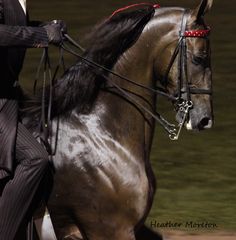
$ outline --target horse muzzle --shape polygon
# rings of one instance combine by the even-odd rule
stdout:
[[[179,124],[184,124],[187,130],[197,130],[199,131],[212,128],[213,124],[213,116],[211,108],[195,108],[193,104],[191,108],[190,106],[188,110],[186,113],[186,108],[180,107],[182,108],[179,108],[176,115],[176,119]]]
[[[213,124],[213,120],[209,117],[204,117],[197,123],[193,123],[195,122],[190,119],[188,120],[185,125],[187,130],[204,130],[212,128]]]

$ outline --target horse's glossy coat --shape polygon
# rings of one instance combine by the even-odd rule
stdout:
[[[150,210],[155,190],[155,183],[149,159],[155,123],[152,118],[127,99],[116,89],[111,86],[108,81],[103,88],[99,91],[95,100],[88,112],[78,112],[76,107],[71,109],[71,114],[60,119],[57,152],[53,159],[56,171],[54,188],[48,204],[49,209],[58,239],[79,239],[78,229],[80,229],[84,239],[95,240],[134,240],[136,235],[137,239],[143,239],[138,236],[144,221]],[[155,15],[147,23],[141,34],[133,44],[121,54],[111,67],[118,73],[145,85],[155,87],[157,81],[161,80],[164,75],[177,41],[184,8],[162,8],[156,10]],[[202,88],[211,87],[211,76],[208,40],[203,39],[188,39],[188,56],[189,74],[192,84]],[[187,128],[192,129],[208,128],[212,120],[211,95],[197,95],[191,96],[194,106],[190,113]],[[118,84],[149,109],[154,110],[156,105],[156,96],[142,89],[113,76],[107,76]],[[188,23],[188,28],[204,28],[202,17],[210,7],[212,2],[203,0],[197,9],[192,11]],[[176,91],[177,73],[176,62],[169,75],[168,81],[165,85],[168,92],[174,95]],[[205,65],[195,63],[190,59],[202,52],[206,53]],[[102,62],[97,53],[93,60]],[[81,76],[78,70],[78,76],[74,76],[74,81]],[[56,127],[56,120],[53,124],[55,131]],[[158,239],[157,235],[152,239]]]

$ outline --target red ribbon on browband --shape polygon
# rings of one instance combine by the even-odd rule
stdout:
[[[191,30],[185,31],[184,36],[185,37],[205,37],[209,35],[210,31],[210,29],[206,29],[204,30]]]
[[[126,6],[122,8],[118,9],[117,10],[113,12],[109,18],[109,19],[111,18],[118,13],[119,13],[128,9],[139,6],[152,6],[154,8],[160,8],[160,5],[159,4],[145,3],[136,3],[138,4],[134,4]]]

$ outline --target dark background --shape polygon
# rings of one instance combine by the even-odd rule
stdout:
[[[149,224],[153,218],[159,222],[170,221],[184,222],[189,221],[205,221],[216,223],[219,231],[226,230],[236,230],[236,218],[235,214],[236,204],[236,182],[235,178],[236,168],[236,131],[235,124],[236,120],[235,107],[236,103],[235,54],[236,47],[235,42],[235,23],[236,17],[235,12],[236,0],[214,0],[212,11],[206,16],[206,21],[212,27],[211,36],[213,73],[215,126],[210,130],[201,133],[183,132],[178,142],[171,142],[161,127],[157,126],[151,160],[158,181],[158,188],[153,207],[146,224]],[[31,19],[39,19],[45,21],[56,19],[64,19],[68,24],[69,34],[86,46],[84,37],[97,22],[108,16],[116,9],[125,5],[143,1],[126,1],[102,0],[98,1],[78,0],[67,0],[63,1],[57,0],[28,0],[28,6],[30,11]],[[36,49],[28,51],[25,67],[21,77],[21,83],[27,89],[31,89],[40,56],[41,50]],[[163,6],[180,6],[193,8],[199,4],[200,0],[161,0],[157,2]],[[157,106],[164,116],[168,116],[169,120],[174,121],[174,115],[171,105],[162,99]],[[75,62],[75,58],[67,57],[67,63]],[[56,49],[52,47],[52,56],[56,55]]]

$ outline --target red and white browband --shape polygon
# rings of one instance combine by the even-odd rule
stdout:
[[[203,30],[189,30],[184,32],[184,37],[207,37],[209,34],[210,33],[210,29],[207,29]]]

